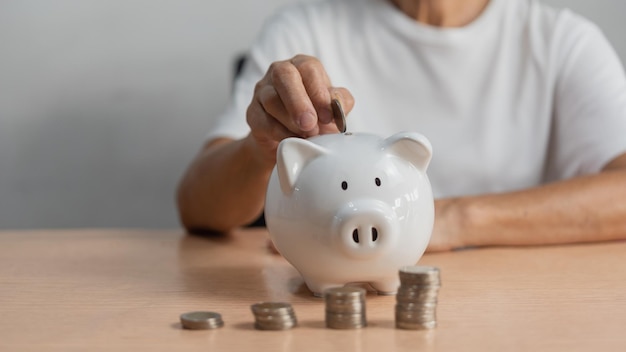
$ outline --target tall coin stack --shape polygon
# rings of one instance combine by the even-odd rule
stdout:
[[[329,289],[325,291],[324,295],[326,307],[326,327],[336,329],[355,329],[367,326],[366,317],[366,309],[365,302],[366,290],[359,287],[348,287],[338,287]]]
[[[396,298],[397,302],[395,309],[395,315],[396,327],[402,329],[410,329],[415,330],[432,329],[436,327],[436,309],[438,292],[441,285],[439,269],[435,267],[421,266],[406,266],[399,269],[400,286],[398,290]]]
[[[251,305],[251,309],[255,318],[255,328],[259,330],[285,330],[290,329],[297,325],[295,313],[292,307],[289,303],[281,302],[263,302]]]

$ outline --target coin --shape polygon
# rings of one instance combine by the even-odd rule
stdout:
[[[274,315],[278,314],[283,315],[292,313],[293,311],[291,304],[284,302],[262,302],[251,305],[251,309],[255,315]]]
[[[419,289],[410,290],[405,288],[399,289],[396,296],[399,301],[407,301],[412,302],[410,301],[427,302],[432,302],[436,303],[438,295],[438,289],[419,290]]]
[[[396,327],[400,329],[413,330],[419,330],[434,329],[437,325],[436,321],[429,322],[423,323],[414,323],[406,321],[396,321]]]
[[[201,311],[191,312],[185,313],[180,316],[181,325],[186,329],[198,330],[207,329],[214,329],[222,327],[224,323],[220,314],[215,312]]]
[[[365,317],[363,313],[349,314],[334,313],[330,312],[326,312],[326,322],[328,328],[339,329],[352,329],[365,327],[367,325]]]
[[[255,318],[255,328],[259,330],[284,330],[294,328],[297,324],[297,320],[291,304],[284,302],[261,302],[252,305],[251,310]]]
[[[335,98],[331,100],[331,104],[333,115],[334,121],[340,133],[345,133],[347,129],[345,114],[343,110],[342,106],[339,100]]]
[[[365,289],[361,287],[351,286],[345,286],[341,287],[336,287],[325,290],[325,298],[331,300],[348,299],[351,301],[355,298],[364,299],[366,293]]]
[[[435,267],[425,266],[405,266],[399,269],[399,276],[401,283],[405,283],[413,285],[422,285],[435,286],[440,284],[440,274],[439,269]]]
[[[353,329],[365,327],[367,325],[365,300],[366,290],[360,287],[347,286],[343,287],[338,287],[329,289],[324,292],[324,296],[326,305],[325,318],[327,328],[340,329]]]
[[[426,266],[406,266],[399,269],[400,285],[396,297],[395,315],[396,327],[400,329],[411,329],[415,330],[424,329],[432,329],[436,327],[436,311],[438,292],[441,285],[440,272],[438,268]]]

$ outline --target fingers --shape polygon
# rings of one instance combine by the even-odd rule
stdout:
[[[330,107],[331,97],[330,88],[331,90],[331,82],[323,66],[317,59],[307,56],[300,55],[293,58],[290,62],[296,67],[302,78],[302,82],[307,93],[309,99],[316,112],[316,116],[318,121],[325,124],[329,123],[333,120],[332,111]]]
[[[280,101],[287,113],[287,116],[276,116],[284,125],[294,132],[307,132],[314,128],[317,124],[317,113],[309,97],[304,84],[304,79],[296,66],[295,67],[290,61],[273,63],[270,67],[268,74],[269,82],[276,92]]]
[[[345,112],[351,111],[354,105],[354,99],[346,88],[332,88],[330,80],[322,64],[314,57],[299,55],[291,59],[273,63],[268,70],[265,76],[256,85],[253,99],[247,111],[247,119],[252,131],[251,134],[269,155],[275,152],[276,145],[283,139],[291,136],[310,137],[322,133],[334,133],[338,132],[337,128],[334,123],[331,106],[331,99],[336,97],[341,102]]]
[[[264,110],[264,109],[260,104],[252,102],[248,109],[248,123],[251,128],[251,132],[257,140],[260,140],[269,146],[273,141],[277,145],[281,140],[290,137],[298,136],[297,135]],[[275,150],[275,146],[270,148]]]
[[[269,114],[277,119],[293,132],[305,136],[314,135],[313,131],[319,123],[330,123],[332,119],[332,112],[330,108],[331,95],[330,91],[331,87],[330,80],[322,64],[315,58],[309,56],[299,55],[290,60],[272,63],[261,85],[262,89],[258,90],[261,104]]]

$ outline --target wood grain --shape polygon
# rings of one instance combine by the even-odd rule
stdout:
[[[337,331],[324,328],[324,306],[322,300],[311,296],[298,274],[283,258],[269,253],[266,248],[267,234],[262,230],[242,230],[225,237],[208,238],[188,236],[176,231],[75,230],[67,231],[0,232],[0,351],[142,350],[268,351],[374,351],[414,350],[427,351],[626,351],[626,242],[584,245],[518,248],[496,248],[427,255],[419,262],[441,268],[443,286],[439,294],[438,317],[439,327],[431,331],[404,331],[394,329],[393,312],[395,297],[369,294],[367,298],[368,327],[362,330]],[[300,326],[290,331],[271,332],[254,330],[250,304],[264,300],[279,300],[293,303]],[[223,328],[211,331],[190,331],[181,329],[178,318],[181,313],[195,310],[220,311],[226,324]]]

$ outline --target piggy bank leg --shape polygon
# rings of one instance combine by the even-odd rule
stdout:
[[[332,283],[327,281],[317,280],[309,277],[304,279],[307,286],[312,292],[314,296],[319,297],[323,297],[325,290],[335,287],[340,287],[344,286],[344,283]]]
[[[397,293],[398,288],[400,284],[399,278],[395,277],[383,279],[378,281],[370,282],[370,285],[377,291],[379,295],[393,295]]]

